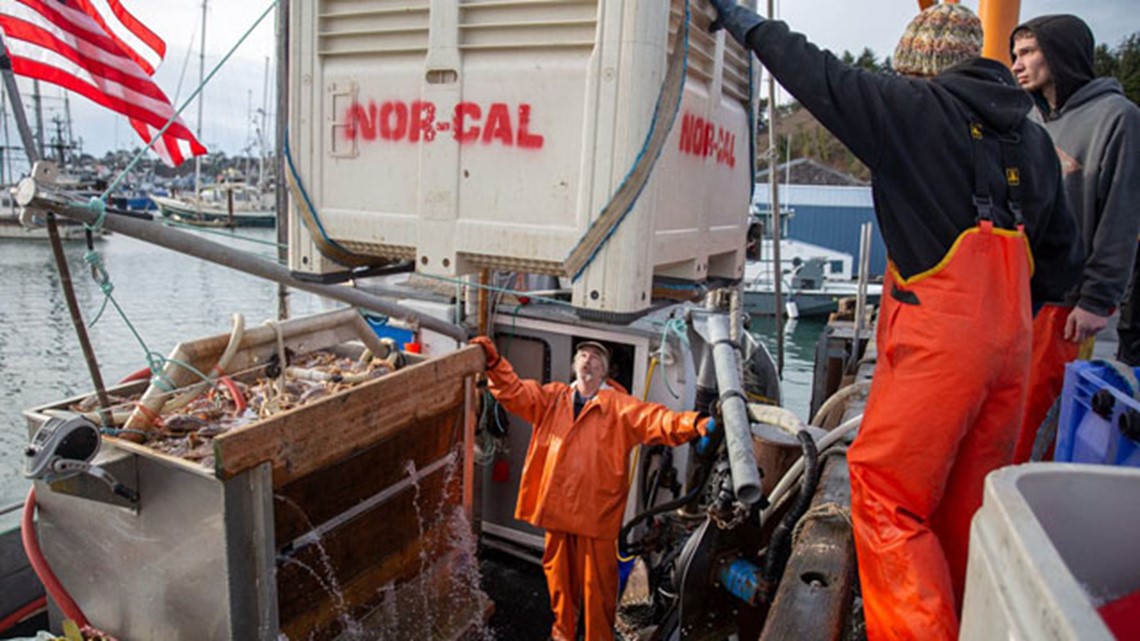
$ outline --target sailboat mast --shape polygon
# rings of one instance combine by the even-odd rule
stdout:
[[[268,135],[266,130],[267,124],[268,105],[270,80],[270,59],[267,55],[265,58],[265,67],[263,85],[263,101],[259,116],[260,123],[257,140],[259,156],[258,175],[258,188],[263,193],[265,192],[266,178],[266,161],[267,149],[266,140]]]
[[[771,227],[773,254],[773,280],[775,300],[776,331],[777,343],[777,373],[782,376],[784,362],[784,328],[782,280],[782,269],[780,245],[781,239],[781,219],[778,192],[778,180],[777,171],[778,153],[776,93],[776,83],[773,75],[769,71],[768,76],[769,139],[768,168],[769,190],[771,208]],[[767,5],[768,17],[774,19],[774,0],[768,0]]]
[[[2,127],[3,141],[3,147],[0,147],[0,186],[7,185],[7,180],[10,170],[10,141],[8,125],[6,88],[0,83],[0,127]]]
[[[197,140],[202,141],[203,108],[204,104],[204,87],[200,87],[204,77],[207,9],[207,0],[203,0],[202,5],[201,32],[199,59],[199,78],[200,92],[198,96],[196,132]],[[194,194],[199,216],[201,215],[201,203],[198,198],[201,185],[201,156],[195,156],[195,171]]]

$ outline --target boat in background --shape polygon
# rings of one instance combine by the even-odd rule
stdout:
[[[782,294],[788,316],[792,318],[826,316],[838,309],[840,299],[856,297],[859,285],[852,277],[853,256],[847,253],[799,241],[785,239],[780,241],[781,259]],[[752,316],[773,316],[776,308],[772,258],[763,258],[746,262],[743,284],[744,293],[743,300],[745,310]],[[881,294],[881,284],[869,283],[866,291],[868,304],[877,304]],[[771,239],[765,239],[760,256],[772,256]]]
[[[277,219],[272,192],[264,192],[257,187],[241,181],[233,182],[227,181],[199,188],[196,196],[187,198],[151,196],[164,218],[186,224],[209,227],[274,227]]]

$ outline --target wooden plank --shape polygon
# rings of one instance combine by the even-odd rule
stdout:
[[[850,617],[857,576],[853,535],[849,519],[836,510],[821,511],[825,505],[847,510],[850,505],[850,488],[846,459],[842,456],[827,456],[825,460],[820,483],[790,557],[759,640],[808,639],[833,640],[841,639]]]
[[[278,548],[374,496],[408,477],[407,465],[410,461],[419,471],[454,450],[461,436],[463,408],[459,406],[439,413],[427,420],[406,426],[364,451],[287,484],[276,490],[274,499],[275,533]]]
[[[483,370],[485,361],[482,348],[470,346],[451,354],[417,364],[312,404],[290,410],[268,420],[234,430],[215,439],[215,473],[218,478],[228,479],[263,462],[271,462],[273,469],[274,487],[280,487],[370,446],[409,424],[429,418],[444,409],[461,405],[464,399],[463,378]]]
[[[374,608],[381,601],[384,587],[408,582],[425,570],[426,559],[441,558],[452,545],[452,517],[460,501],[459,475],[453,470],[441,469],[355,519],[328,533],[318,542],[295,551],[288,561],[279,562],[277,571],[278,605],[282,631],[292,638],[330,638],[327,633],[344,613],[356,620]],[[431,595],[433,601],[444,595]]]
[[[792,638],[837,640],[845,638],[850,621],[855,586],[858,579],[853,534],[849,518],[831,510],[827,515],[811,519],[805,524],[796,542],[760,638],[765,641]],[[832,455],[825,458],[819,487],[813,498],[809,514],[821,505],[829,504],[850,512],[850,482],[846,456]],[[854,378],[855,382],[871,380],[877,359],[876,343],[870,339]],[[865,395],[854,395],[847,399],[841,420],[845,422],[864,412],[867,399]],[[854,437],[853,433],[844,439],[848,443]]]

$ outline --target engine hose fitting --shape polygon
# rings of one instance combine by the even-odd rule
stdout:
[[[758,605],[764,593],[760,588],[760,567],[744,559],[737,559],[731,563],[719,566],[718,579],[725,590],[742,601],[751,605]]]

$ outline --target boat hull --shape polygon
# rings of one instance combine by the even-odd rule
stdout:
[[[785,301],[791,301],[795,303],[799,317],[824,317],[838,310],[839,301],[845,298],[851,298],[855,295],[849,292],[805,291],[784,294]],[[743,297],[745,311],[754,316],[774,316],[776,307],[775,302],[775,294],[771,291],[752,291],[746,290]],[[868,304],[878,305],[880,293],[868,293],[867,300]]]
[[[206,206],[198,207],[193,203],[174,198],[154,197],[153,199],[164,217],[178,222],[197,226],[218,227],[254,227],[271,228],[276,225],[276,213],[271,210],[244,210],[236,209],[231,216],[227,209]]]

